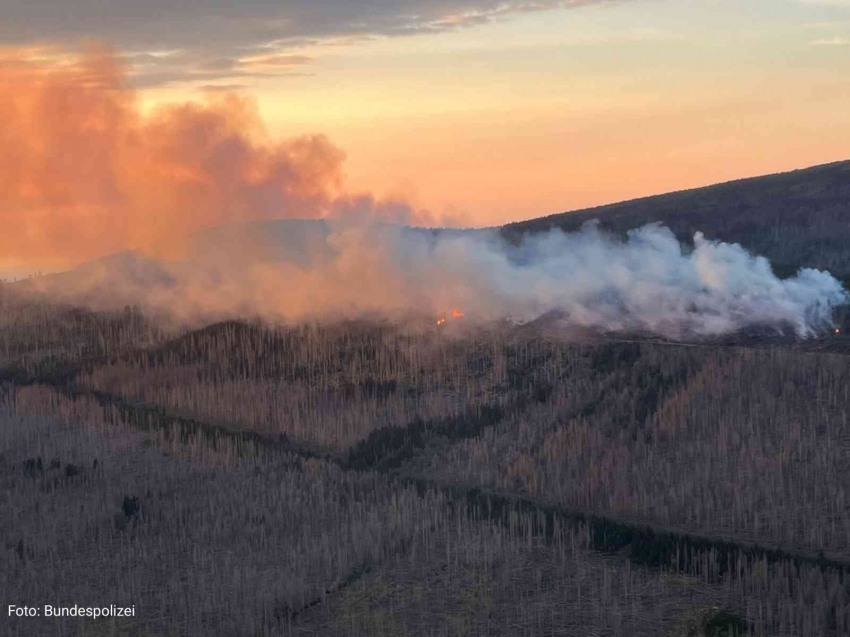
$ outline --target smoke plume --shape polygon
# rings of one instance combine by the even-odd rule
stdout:
[[[507,244],[496,231],[435,231],[384,224],[337,221],[282,221],[224,227],[197,237],[187,259],[168,262],[128,253],[93,262],[68,274],[34,279],[31,285],[56,297],[105,309],[138,302],[148,309],[189,320],[255,316],[284,321],[335,319],[378,315],[399,318],[415,314],[449,318],[455,308],[465,313],[464,322],[503,320],[526,322],[555,313],[563,324],[607,331],[641,331],[678,338],[720,335],[758,324],[806,337],[830,324],[833,308],[847,299],[841,284],[826,272],[803,268],[794,278],[778,280],[766,259],[751,255],[739,245],[707,240],[698,232],[693,248],[683,248],[669,229],[654,224],[632,231],[625,241],[607,235],[592,224],[571,235],[557,231],[526,237],[518,247]]]
[[[0,216],[0,269],[36,263],[43,267],[63,267],[106,254],[129,249],[169,256],[182,253],[184,238],[199,230],[228,222],[276,218],[317,218],[350,212],[405,223],[425,220],[402,202],[378,202],[370,195],[353,195],[342,190],[343,153],[321,135],[282,140],[269,139],[253,101],[230,93],[207,94],[203,102],[169,105],[143,115],[136,93],[124,84],[125,71],[107,49],[93,45],[81,55],[59,52],[47,56],[36,50],[0,50]]]
[[[509,319],[522,323],[553,314],[566,324],[601,330],[635,330],[676,337],[721,335],[752,325],[770,326],[805,336],[829,324],[833,307],[847,300],[842,285],[827,273],[803,269],[792,279],[778,280],[766,259],[748,254],[741,246],[706,240],[699,232],[692,247],[683,247],[667,228],[652,225],[632,231],[626,240],[609,236],[591,224],[573,235],[555,231],[526,237],[518,246],[507,244],[496,231],[423,230],[402,226],[429,220],[403,202],[379,201],[369,194],[346,193],[341,180],[342,153],[322,136],[273,141],[266,134],[252,102],[236,95],[215,94],[202,104],[172,105],[143,116],[134,94],[123,86],[121,68],[107,51],[93,49],[64,65],[44,64],[13,52],[0,61],[0,223],[0,264],[80,265],[66,273],[32,279],[24,286],[56,299],[107,309],[132,304],[187,321],[250,316],[286,321],[379,315],[399,318],[415,314],[474,322]],[[458,308],[466,317],[450,318]]]

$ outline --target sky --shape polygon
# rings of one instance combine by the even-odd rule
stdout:
[[[220,101],[235,92],[255,109],[250,126],[262,130],[266,146],[306,135],[322,136],[335,150],[330,182],[350,193],[369,193],[370,202],[399,202],[417,212],[408,221],[426,220],[427,225],[488,226],[642,196],[850,158],[850,0],[538,0],[530,3],[489,0],[248,0],[236,3],[224,0],[0,0],[0,70],[8,58],[63,69],[91,46],[107,47],[144,118],[180,103]],[[21,180],[13,197],[0,179],[0,203],[13,208],[32,184]],[[31,81],[18,73],[16,85]]]

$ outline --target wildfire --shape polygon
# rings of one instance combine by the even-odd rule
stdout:
[[[458,309],[453,309],[451,313],[448,317],[455,319],[459,319],[465,317],[465,313]],[[447,323],[447,316],[442,316],[437,319],[437,326],[441,326]]]
[[[840,328],[835,328],[834,333],[836,334],[840,334],[841,332]]]

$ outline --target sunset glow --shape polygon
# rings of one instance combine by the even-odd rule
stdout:
[[[96,20],[97,3],[83,2],[74,17],[51,19],[47,0],[16,8],[0,32],[0,84],[7,99],[0,107],[1,214],[10,230],[1,240],[0,272],[65,265],[120,248],[159,248],[171,238],[226,221],[259,218],[322,217],[365,206],[380,218],[419,225],[487,226],[678,189],[842,159],[850,146],[850,83],[850,47],[850,7],[843,3],[794,0],[738,2],[542,2],[536,10],[481,0],[451,11],[451,3],[382,2],[377,15],[325,1],[320,8],[304,2],[274,10],[251,2],[216,22],[206,20],[203,0],[174,9],[166,29],[122,0],[107,20]]]

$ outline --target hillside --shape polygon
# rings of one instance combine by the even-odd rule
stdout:
[[[133,605],[135,615],[116,618],[102,634],[77,617],[20,619],[9,635],[86,634],[221,636],[573,635],[706,637],[810,635],[836,637],[850,634],[850,334],[850,308],[837,315],[843,329],[803,340],[758,324],[714,338],[675,341],[650,333],[564,328],[563,313],[551,312],[525,324],[458,316],[438,324],[434,317],[307,320],[281,324],[244,317],[179,325],[130,301],[154,287],[167,291],[179,271],[132,253],[108,256],[67,273],[0,288],[0,500],[10,512],[0,518],[0,589],[16,592],[6,604]],[[682,238],[697,229],[774,257],[850,273],[842,221],[850,178],[850,162],[519,223],[501,230],[513,239],[553,226],[570,230],[595,217],[618,232],[653,221],[668,223]],[[219,228],[198,237],[199,262],[231,254],[297,271],[337,257],[326,223],[288,220]],[[24,292],[45,281],[90,292],[80,307],[58,294],[31,297]],[[401,229],[437,243],[441,231]],[[235,271],[245,264],[223,259]]]
[[[599,219],[602,227],[620,233],[653,222],[660,222],[670,227],[681,241],[691,242],[696,231],[701,231],[709,238],[739,243],[753,252],[767,256],[780,272],[800,266],[823,268],[843,277],[850,273],[850,160],[784,173],[739,180],[716,185],[644,198],[540,218],[507,225],[501,229],[504,236],[514,241],[527,232],[543,232],[556,227],[568,232],[576,230],[589,220]]]
[[[92,605],[108,595],[137,605],[137,616],[116,622],[116,634],[243,635],[690,635],[846,635],[850,626],[850,471],[846,415],[850,410],[847,357],[778,347],[748,348],[656,342],[576,341],[511,329],[472,329],[463,338],[401,324],[356,322],[277,327],[233,321],[171,336],[137,313],[68,313],[6,300],[0,314],[0,479],[11,514],[0,519],[0,589],[20,591],[20,597]],[[46,619],[20,625],[19,635],[57,634]],[[59,624],[62,634],[74,634],[76,618]]]

